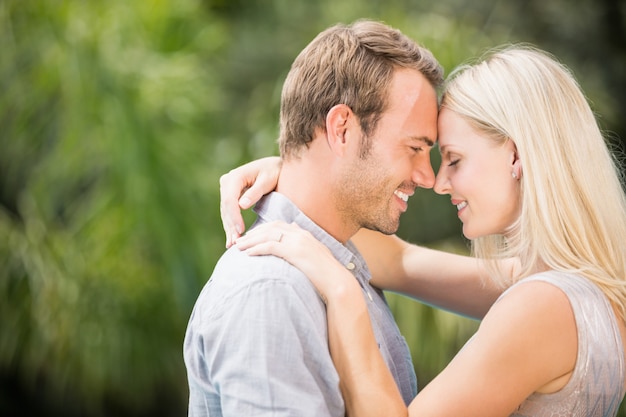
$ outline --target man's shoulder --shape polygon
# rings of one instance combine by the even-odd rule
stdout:
[[[272,303],[289,301],[308,302],[318,297],[314,287],[302,272],[287,262],[280,258],[272,256],[249,256],[235,248],[231,248],[225,252],[218,262],[211,276],[200,293],[196,302],[196,309],[209,309],[215,314],[221,314],[231,310],[235,310],[237,305],[252,303],[259,304],[265,303],[270,299]]]
[[[250,256],[234,247],[230,247],[219,259],[214,269],[209,281],[218,282],[222,283],[228,287],[239,287],[252,285],[256,283],[263,282],[283,281],[289,283],[296,283],[305,278],[301,271],[279,257],[271,256]]]

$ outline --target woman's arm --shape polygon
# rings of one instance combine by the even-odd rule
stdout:
[[[409,416],[430,417],[436,416],[495,417],[510,416],[531,393],[551,394],[562,390],[569,380],[575,367],[578,347],[576,323],[568,298],[560,289],[545,282],[535,281],[517,286],[493,306],[482,322],[478,331],[438,376],[421,391],[409,407]]]
[[[394,235],[389,236],[378,232],[362,229],[352,239],[364,257],[372,275],[371,283],[377,287],[407,295],[434,306],[473,318],[482,318],[502,291],[488,277],[484,266],[478,259],[417,246],[406,242]],[[514,262],[509,261],[504,268],[513,273]]]
[[[356,281],[346,269],[337,264],[338,268],[331,276],[345,275],[344,284],[325,291],[327,302],[327,314],[330,352],[340,377],[340,388],[346,404],[347,416],[378,416],[401,417],[407,416],[408,411],[393,377],[384,361],[376,342],[365,300]]]
[[[555,287],[543,282],[526,283],[515,288],[489,311],[475,336],[437,377],[421,391],[407,410],[394,381],[380,353],[375,340],[363,295],[353,275],[336,261],[328,249],[308,233],[293,225],[278,222],[261,225],[237,242],[238,247],[251,255],[271,254],[284,258],[305,273],[327,302],[327,316],[329,327],[329,343],[332,357],[340,376],[340,385],[349,416],[382,416],[449,417],[462,415],[466,417],[507,417],[533,392],[553,393],[562,389],[571,376],[576,361],[577,347],[577,334],[575,320],[568,300],[564,293]]]
[[[426,248],[408,243],[395,236],[387,236],[380,233],[362,229],[352,239],[363,255],[372,274],[372,284],[380,288],[405,294],[426,303],[473,318],[482,318],[501,291],[486,278],[486,273],[479,262],[472,258]],[[275,188],[280,171],[281,162],[279,157],[267,157],[245,164],[220,177],[221,202],[220,207],[222,220],[227,239],[226,247],[230,247],[243,232],[245,227],[241,214],[241,209],[246,209]]]
[[[236,241],[236,246],[250,255],[262,255],[271,254],[285,259],[306,274],[315,286],[327,305],[327,314],[330,352],[340,377],[340,387],[346,404],[347,416],[376,416],[403,417],[407,415],[407,409],[395,382],[379,350],[371,325],[370,318],[361,289],[353,275],[335,259],[329,250],[309,233],[292,224],[281,222],[261,224]]]

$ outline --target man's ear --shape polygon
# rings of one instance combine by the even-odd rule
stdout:
[[[348,132],[352,129],[354,129],[356,118],[350,107],[344,104],[340,104],[332,107],[327,114],[326,119],[326,135],[329,146],[333,152],[343,156],[349,144],[347,140]]]

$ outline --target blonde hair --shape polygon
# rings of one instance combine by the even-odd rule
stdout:
[[[281,102],[279,147],[282,158],[296,156],[313,138],[317,128],[325,129],[325,121],[328,111],[337,104],[344,104],[350,107],[358,118],[366,138],[373,132],[382,113],[386,110],[388,91],[395,67],[416,69],[436,88],[443,82],[443,70],[430,51],[420,46],[399,31],[379,22],[360,20],[350,25],[338,24],[323,31],[300,53],[293,63],[282,90]]]
[[[479,258],[493,260],[517,256],[521,261],[521,269],[514,281],[544,268],[581,274],[595,283],[619,309],[622,319],[626,319],[626,252],[623,245],[626,240],[626,201],[617,162],[604,139],[593,113],[577,82],[567,69],[546,53],[528,46],[510,46],[492,54],[476,65],[463,67],[452,75],[445,88],[442,105],[463,117],[478,131],[496,141],[513,140],[523,167],[520,182],[521,215],[506,236],[484,236],[472,242],[473,253]],[[494,278],[504,286],[509,284],[498,271],[495,263],[490,263]]]

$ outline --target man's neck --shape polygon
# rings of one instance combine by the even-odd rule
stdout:
[[[328,164],[316,163],[306,158],[294,158],[283,162],[276,190],[288,198],[310,219],[341,243],[345,243],[356,233],[357,229],[349,224],[341,217],[336,209],[333,193],[333,185],[331,179],[333,175]]]

